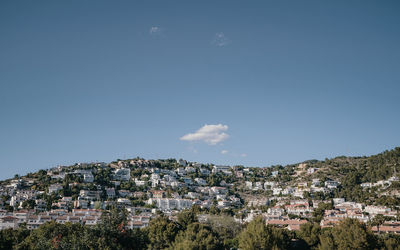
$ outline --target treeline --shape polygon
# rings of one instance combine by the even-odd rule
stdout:
[[[374,235],[366,225],[354,219],[347,219],[332,228],[322,228],[316,223],[303,224],[299,231],[290,231],[265,224],[264,220],[260,217],[256,218],[246,225],[241,225],[235,222],[232,217],[224,215],[210,215],[205,222],[198,222],[196,208],[179,213],[176,220],[171,220],[162,215],[151,221],[149,226],[143,229],[126,229],[126,212],[115,210],[103,214],[99,223],[95,226],[91,227],[68,223],[64,224],[49,222],[34,230],[29,230],[23,227],[16,230],[8,229],[0,231],[0,249],[244,249],[370,249],[399,249],[400,243],[400,236],[387,234]]]

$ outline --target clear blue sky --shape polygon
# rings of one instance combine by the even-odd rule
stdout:
[[[377,153],[400,145],[400,1],[170,1],[11,1],[2,0],[0,7],[0,179],[62,164],[72,164],[77,162],[108,161],[139,156],[146,158],[183,158],[193,161],[260,166],[294,163],[309,159],[320,159],[342,155],[368,155]],[[195,132],[206,124],[219,128],[215,133],[197,136]]]

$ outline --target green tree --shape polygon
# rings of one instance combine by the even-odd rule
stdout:
[[[384,225],[385,219],[385,217],[381,214],[376,215],[372,220],[371,226],[372,224],[372,226],[376,226],[379,234],[380,230],[380,227],[383,223]]]
[[[319,223],[322,219],[324,215],[325,210],[329,210],[333,208],[332,202],[324,203],[326,202],[322,202],[318,204],[318,208],[316,208],[313,212],[313,221]]]
[[[263,249],[285,249],[289,248],[289,244],[290,240],[287,233],[283,230],[274,227],[270,225],[266,225],[264,219],[261,217],[257,217],[247,225],[246,229],[241,232],[239,236],[239,248],[244,250]]]
[[[181,250],[192,249],[196,249],[200,250],[205,249],[209,250],[216,249],[220,249],[221,245],[215,232],[213,232],[209,226],[202,224],[196,222],[189,225],[185,231],[181,231],[177,236],[175,241],[169,249],[177,249]]]
[[[146,229],[148,236],[149,242],[148,249],[162,249],[170,247],[179,231],[179,226],[174,222],[163,216],[158,217],[158,218],[151,220],[149,225]]]
[[[400,236],[398,235],[390,234],[386,234],[384,235],[380,235],[382,236],[381,241],[382,239],[381,247],[384,249],[392,250],[399,249],[400,241]]]
[[[337,247],[334,241],[334,239],[332,233],[333,228],[326,228],[322,230],[320,236],[319,235],[319,240],[320,244],[318,245],[318,249],[323,250],[335,250]]]
[[[22,206],[24,209],[29,208],[27,209],[32,209],[34,208],[36,204],[35,205],[35,200],[29,199],[31,200],[27,200],[22,203]]]
[[[225,215],[208,215],[206,224],[210,226],[214,232],[218,233],[218,237],[223,244],[225,249],[235,249],[239,246],[238,245],[237,237],[241,230],[241,225],[237,222],[235,221],[233,217]]]
[[[366,226],[364,223],[360,223],[358,220],[349,218],[344,220],[337,225],[331,230],[323,232],[320,237],[320,242],[319,249],[358,249],[374,249],[377,245],[377,240],[373,234]]]
[[[89,240],[92,248],[109,249],[130,249],[130,244],[131,238],[130,231],[126,229],[127,221],[127,214],[126,210],[118,209],[114,207],[109,211],[105,211],[102,215],[100,221],[93,230],[89,232],[90,234]],[[97,240],[96,242],[90,240],[91,237]]]
[[[101,205],[102,205],[100,201],[95,201],[94,205],[94,209],[101,209]]]
[[[0,249],[12,249],[15,244],[14,231],[13,229],[3,229],[5,230],[0,230]]]
[[[308,246],[312,248],[317,246],[319,243],[319,237],[321,230],[320,225],[317,223],[305,223],[300,226],[300,230],[298,232],[298,236],[307,243]]]
[[[178,224],[181,226],[182,230],[186,230],[187,227],[191,224],[195,222],[197,222],[197,217],[196,213],[192,210],[185,210],[181,212],[180,212],[177,217]]]
[[[53,221],[52,222],[48,222],[42,225],[37,229],[32,231],[30,235],[22,242],[18,245],[17,249],[87,249],[86,244],[82,239],[82,235],[84,235],[84,228],[82,225],[69,223],[63,224],[59,224]]]

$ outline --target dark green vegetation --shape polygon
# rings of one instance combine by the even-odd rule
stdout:
[[[368,182],[373,183],[382,180],[386,180],[393,176],[399,176],[400,170],[400,147],[397,147],[392,150],[368,157],[348,157],[342,156],[322,161],[315,160],[307,161],[307,168],[317,168],[318,171],[307,179],[315,178],[319,178],[322,182],[326,180],[336,180],[341,182],[341,186],[332,194],[331,198],[336,197],[343,198],[350,201],[361,202],[367,205],[373,204],[378,205],[383,205],[391,207],[400,206],[400,200],[387,195],[389,191],[399,189],[400,182],[393,182],[391,186],[385,188],[386,194],[380,194],[377,187],[363,189],[359,184]],[[284,167],[289,169],[294,167],[294,165]],[[321,197],[324,198],[330,198],[330,197]]]
[[[49,222],[34,230],[30,231],[22,227],[17,230],[8,229],[0,231],[0,249],[239,249],[384,249],[397,249],[400,244],[400,236],[387,234],[383,235],[374,235],[366,225],[352,219],[347,219],[333,228],[327,228],[321,229],[317,223],[309,223],[302,225],[298,232],[290,231],[265,224],[264,220],[260,217],[247,224],[242,226],[238,224],[229,216],[211,216],[205,223],[198,223],[196,209],[185,211],[179,214],[176,221],[169,220],[165,215],[152,220],[148,228],[131,230],[126,228],[126,217],[124,211],[114,209],[109,212],[103,214],[100,223],[94,227],[89,227],[71,223],[61,224]]]

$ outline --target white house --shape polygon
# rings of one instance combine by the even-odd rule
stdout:
[[[0,230],[11,228],[12,229],[17,229],[18,227],[18,219],[15,217],[11,216],[8,216],[0,218]]]
[[[281,194],[282,190],[282,188],[273,188],[272,191],[273,191],[273,195],[277,195]]]
[[[51,184],[48,189],[49,190],[49,194],[53,193],[57,193],[58,191],[63,189],[62,185],[60,184]]]
[[[339,182],[335,181],[325,181],[325,187],[329,188],[330,189],[336,189],[340,184]]]
[[[372,183],[368,182],[366,183],[364,183],[360,184],[362,188],[371,188],[372,187]]]
[[[84,174],[84,182],[88,183],[92,183],[94,181],[94,177],[92,173],[88,173]]]
[[[216,174],[217,173],[221,172],[225,174],[229,174],[228,175],[232,174],[231,167],[229,166],[216,165],[214,166],[213,167],[212,173]]]
[[[286,187],[282,192],[282,195],[289,195],[295,192],[295,188],[290,187]]]
[[[207,185],[207,183],[204,179],[200,178],[195,178],[196,183],[203,186],[206,185]]]
[[[177,169],[177,174],[181,176],[187,175],[186,174],[186,172],[184,168],[181,167]]]
[[[274,171],[271,173],[272,177],[274,177],[278,176],[279,172],[278,171]]]
[[[311,174],[316,173],[314,172],[318,169],[312,167],[308,169],[307,172],[309,174]]]
[[[118,204],[126,205],[130,206],[128,205],[131,205],[131,201],[129,199],[125,198],[118,198],[117,201]]]
[[[366,212],[370,214],[385,214],[391,211],[391,209],[383,206],[377,206],[369,205],[371,206],[366,206],[364,210]]]
[[[81,199],[92,200],[98,200],[100,199],[100,195],[101,191],[82,190],[80,190],[80,197]]]
[[[113,199],[115,196],[116,195],[115,190],[114,188],[106,188],[106,192],[107,196],[109,199]]]
[[[160,176],[161,175],[155,173],[151,174],[151,180],[160,180]]]
[[[277,184],[276,182],[272,181],[266,181],[264,184],[264,189],[266,189],[266,190],[274,188]]]
[[[146,181],[142,180],[137,180],[136,178],[135,183],[135,185],[138,186],[142,186],[146,185]]]
[[[117,169],[114,174],[114,179],[122,181],[129,181],[130,179],[130,169],[128,168],[119,168],[121,169]]]
[[[263,183],[261,182],[256,182],[254,188],[254,190],[262,190],[263,188]]]
[[[336,205],[341,204],[345,202],[345,199],[343,198],[334,198],[333,201],[334,205]]]
[[[187,199],[182,199],[164,198],[151,198],[148,200],[148,204],[153,204],[159,208],[161,210],[180,210],[187,209],[192,207],[192,201]]]
[[[200,168],[199,170],[202,175],[209,175],[210,173],[210,171],[208,169],[204,168]]]
[[[194,167],[188,166],[185,168],[186,173],[195,173],[196,171]]]
[[[313,187],[318,186],[321,184],[320,179],[316,178],[314,179],[312,179],[312,186],[315,186]]]
[[[178,162],[180,166],[186,167],[187,165],[187,161],[182,159],[181,158]]]

